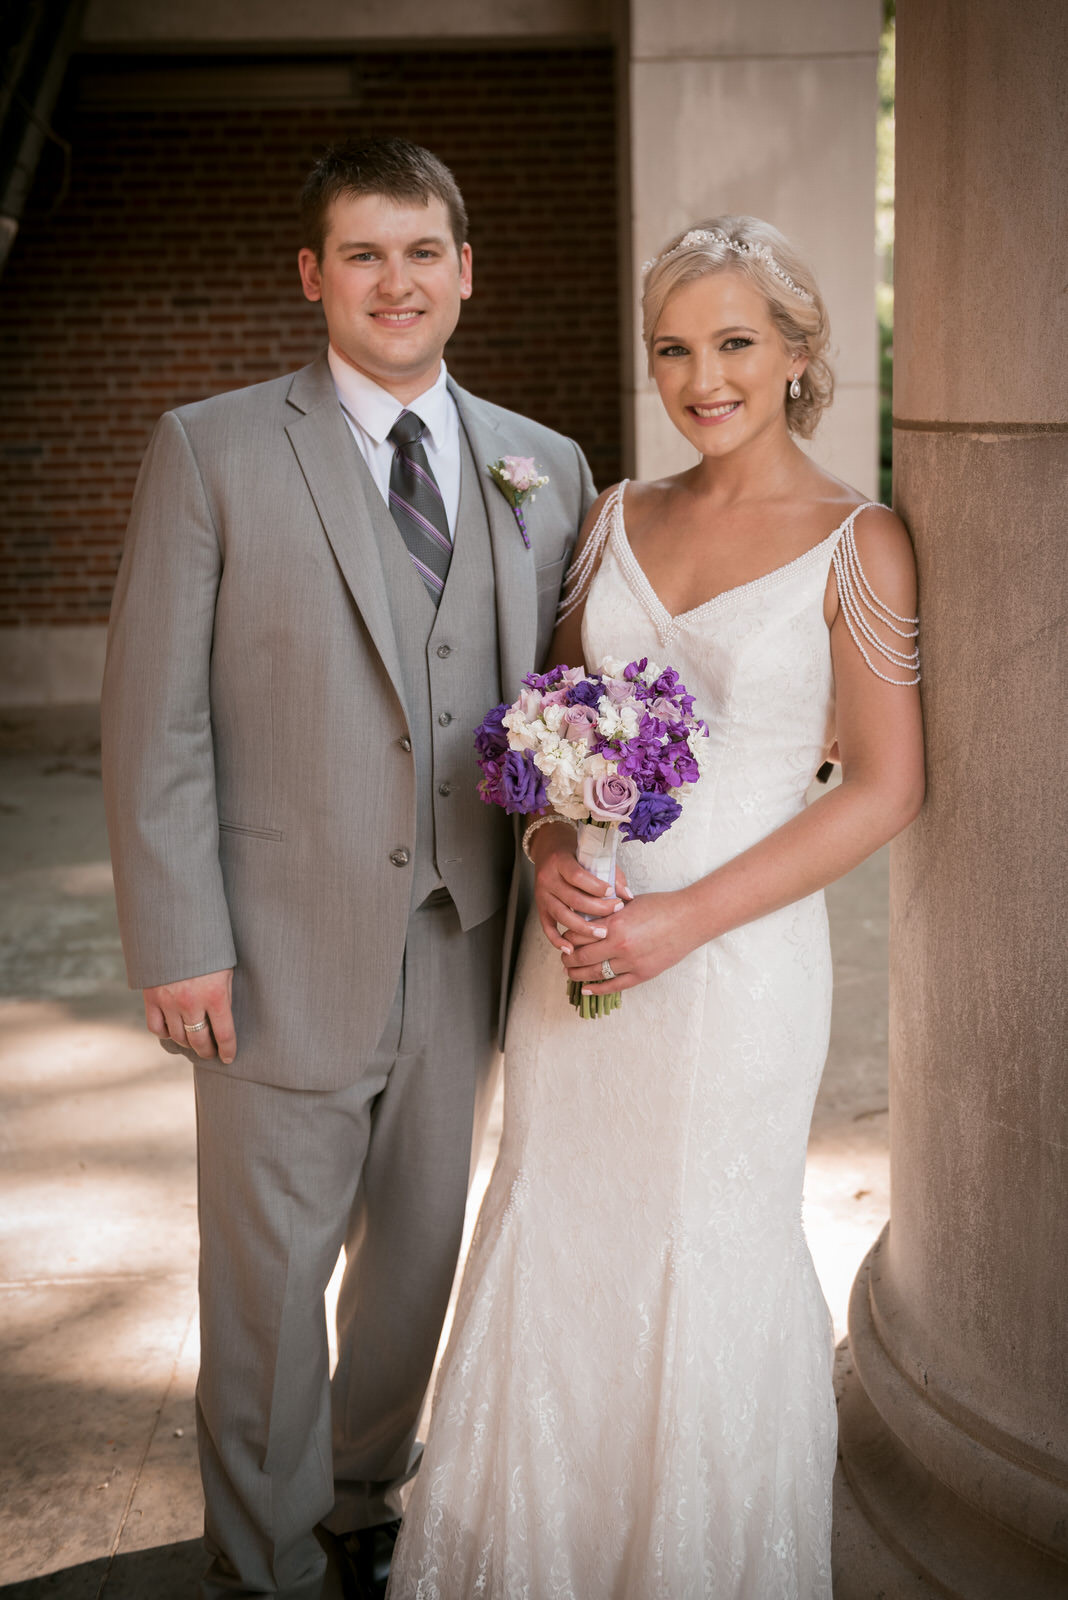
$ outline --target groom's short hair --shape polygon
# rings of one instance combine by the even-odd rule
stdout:
[[[367,141],[351,140],[326,148],[309,173],[301,197],[301,241],[321,262],[331,205],[341,196],[377,195],[396,202],[428,203],[433,196],[445,203],[458,255],[467,239],[468,218],[460,190],[450,170],[431,151],[400,138],[380,138]]]

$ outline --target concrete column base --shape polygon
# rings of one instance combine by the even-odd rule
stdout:
[[[1063,1600],[1068,1593],[1068,1557],[1058,1546],[1065,1543],[1065,1531],[1056,1509],[1063,1504],[1065,1486],[997,1445],[978,1418],[975,1433],[950,1418],[904,1376],[880,1338],[877,1299],[888,1234],[886,1229],[857,1275],[850,1304],[849,1331],[852,1365],[842,1376],[839,1408],[841,1468],[856,1505],[887,1549],[886,1573],[899,1587],[886,1589],[887,1597],[910,1591],[900,1589],[900,1565],[926,1580],[932,1592],[956,1600]],[[835,1584],[838,1600],[881,1591],[852,1587],[849,1581]],[[1042,1527],[1056,1547],[1042,1546],[1020,1529]]]

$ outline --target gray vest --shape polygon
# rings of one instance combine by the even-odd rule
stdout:
[[[493,554],[477,464],[461,424],[460,430],[461,486],[453,553],[443,594],[436,612],[391,517],[375,518],[404,682],[417,784],[416,838],[412,855],[412,906],[420,904],[432,890],[448,888],[465,930],[484,920],[505,902],[514,860],[514,839],[510,821],[498,807],[485,805],[478,796],[473,730],[501,696]]]

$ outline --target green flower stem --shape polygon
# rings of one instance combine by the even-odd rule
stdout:
[[[595,1019],[606,1016],[621,1006],[623,996],[620,992],[592,995],[582,994],[583,984],[575,980],[568,980],[568,997],[570,1002],[579,1012],[581,1017],[588,1019]]]

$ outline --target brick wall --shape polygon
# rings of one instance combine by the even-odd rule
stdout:
[[[297,368],[325,343],[320,312],[303,301],[296,274],[295,202],[305,170],[322,144],[350,134],[401,133],[435,150],[457,174],[470,213],[477,285],[448,351],[449,367],[463,385],[578,438],[601,486],[619,476],[620,439],[614,111],[611,56],[606,50],[373,55],[361,61],[361,101],[357,107],[142,111],[78,109],[63,122],[74,149],[71,191],[53,219],[26,222],[0,281],[0,624],[101,622],[106,618],[134,477],[154,420],[163,409]]]

